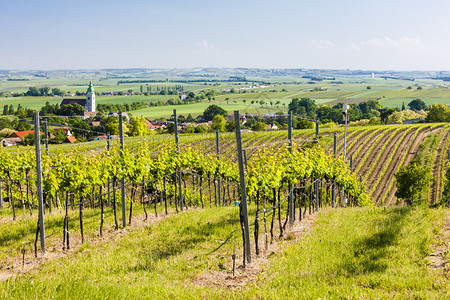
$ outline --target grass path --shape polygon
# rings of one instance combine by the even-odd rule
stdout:
[[[284,249],[276,252],[270,256],[267,266],[257,274],[255,280],[236,286],[205,285],[198,282],[198,278],[222,271],[228,278],[232,277],[229,265],[234,242],[224,243],[236,227],[235,208],[228,208],[197,210],[175,215],[156,224],[133,230],[121,236],[112,243],[90,244],[86,243],[71,255],[43,263],[40,268],[0,283],[0,299],[46,298],[103,299],[145,298],[152,299],[182,298],[197,299],[201,298],[216,299],[228,298],[235,299],[301,299],[372,298],[376,299],[397,298],[448,299],[450,295],[450,286],[442,271],[429,268],[427,258],[435,237],[443,226],[445,211],[425,208],[395,207],[369,207],[331,210],[319,214],[311,233],[300,240],[288,239],[280,243],[285,245]]]

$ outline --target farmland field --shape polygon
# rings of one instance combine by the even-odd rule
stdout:
[[[174,82],[165,82],[165,77],[137,77],[132,80],[161,80],[160,82],[140,83],[128,83],[118,84],[119,79],[100,78],[96,75],[91,74],[84,78],[33,78],[28,81],[8,81],[0,80],[0,92],[7,93],[26,92],[29,86],[39,87],[46,86],[72,92],[78,91],[83,92],[87,87],[89,81],[92,77],[96,92],[126,92],[130,90],[139,92],[141,85],[146,90],[148,84],[154,92],[157,87],[169,87],[178,84],[183,86],[186,92],[192,91],[196,93],[203,91],[214,90],[218,92],[232,88],[236,89],[236,93],[217,94],[213,102],[230,111],[238,109],[250,113],[256,114],[286,110],[292,98],[308,97],[315,100],[317,104],[357,103],[378,98],[383,106],[392,108],[401,107],[403,103],[408,104],[412,99],[420,98],[427,104],[439,103],[450,104],[450,91],[444,83],[427,79],[418,79],[414,81],[373,78],[365,78],[358,80],[352,78],[340,77],[330,80],[308,83],[307,79],[292,77],[247,78],[248,82],[219,82],[215,84],[209,83],[206,78],[204,82],[193,82],[177,83],[176,80],[186,80],[179,77],[173,77]],[[23,97],[11,98],[0,97],[0,105],[11,104],[15,107],[17,104],[34,109],[44,106],[47,101],[53,104],[60,103],[61,97]],[[97,104],[123,104],[138,101],[148,102],[160,100],[165,101],[178,96],[97,96]],[[157,108],[154,112],[151,108],[133,113],[151,118],[170,116],[173,107]],[[203,103],[186,109],[190,114],[197,115],[202,113],[208,100]],[[257,82],[269,82],[270,86],[261,88],[240,89],[238,88],[252,85],[251,79]],[[266,103],[262,106],[257,104],[262,100]],[[227,78],[220,77],[216,79],[223,80]],[[203,80],[200,78],[193,78],[193,80]],[[366,89],[370,85],[370,90]]]

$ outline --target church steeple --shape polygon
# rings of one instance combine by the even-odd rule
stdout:
[[[86,102],[85,111],[88,112],[95,112],[95,107],[96,109],[95,102],[95,94],[92,82],[91,80],[90,83],[86,93]]]
[[[87,93],[94,93],[94,90],[93,85],[91,80],[88,88],[87,91]]]

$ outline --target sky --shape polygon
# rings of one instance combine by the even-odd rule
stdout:
[[[195,67],[300,68],[379,70],[450,70],[450,1],[446,0],[308,0],[239,0],[220,1],[216,0],[110,0],[106,1],[92,0],[0,0],[0,69],[17,70],[91,69],[112,68],[191,68]]]

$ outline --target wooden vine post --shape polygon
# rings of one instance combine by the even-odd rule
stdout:
[[[240,178],[241,200],[240,206],[244,233],[243,234],[244,243],[245,247],[244,252],[248,263],[251,263],[251,258],[250,237],[247,204],[246,186],[245,179],[245,175],[243,154],[242,147],[241,133],[240,122],[240,118],[239,111],[234,111],[235,127],[237,147],[237,151],[239,170]]]
[[[319,175],[317,175],[315,185],[315,201],[314,206],[316,211],[318,211],[319,203],[319,187],[320,179]],[[317,146],[318,148],[319,146],[319,119],[316,119],[315,124],[316,122],[315,142],[316,140]]]
[[[108,200],[107,204],[109,208],[111,205],[111,189],[110,191],[111,185],[111,180],[109,176],[108,175],[107,184]],[[109,153],[110,149],[110,141],[111,137],[110,136],[110,132],[107,132],[107,150]]]
[[[48,139],[49,141],[48,126],[48,118],[45,118],[44,123],[44,129],[45,137],[44,142],[45,140],[45,146],[47,154],[48,156],[49,154],[49,146]]]
[[[45,237],[44,214],[43,194],[42,175],[41,159],[40,136],[39,112],[36,112],[35,115],[35,145],[36,161],[37,183],[38,210],[39,221],[38,222],[39,228],[41,249],[44,254],[46,251]]]
[[[216,129],[216,144],[217,160],[220,160],[220,150],[219,135],[219,131],[220,130]],[[218,204],[220,205],[224,204],[223,205],[225,204],[223,203],[222,202],[221,196],[222,198],[221,191],[221,179],[219,176],[218,181],[218,187],[217,191],[218,195]]]
[[[176,173],[176,177],[178,180],[178,185],[179,199],[179,203],[181,211],[183,211],[183,206],[184,208],[183,201],[182,181],[181,178],[181,169],[179,168],[178,167]],[[178,129],[177,116],[176,109],[173,110],[174,117],[175,141],[177,149],[178,154],[179,152],[179,142]]]
[[[333,182],[332,195],[332,205],[334,209],[336,205],[336,182],[334,178]],[[336,160],[337,150],[337,132],[335,132],[334,135],[334,145],[333,149],[334,157]]]
[[[123,175],[121,179],[121,190],[122,210],[122,223],[123,227],[126,227],[126,213],[125,192],[125,175]],[[124,159],[123,156],[124,143],[123,132],[123,119],[122,112],[119,112],[119,124],[120,144],[121,152],[122,164]]]
[[[3,204],[2,189],[2,181],[0,181],[0,209],[3,208]]]
[[[289,223],[291,227],[294,225],[294,202],[293,187],[292,183],[289,183],[288,190],[289,188]],[[289,111],[288,120],[288,131],[289,147],[289,151],[292,155],[293,148],[292,137],[292,111]]]

